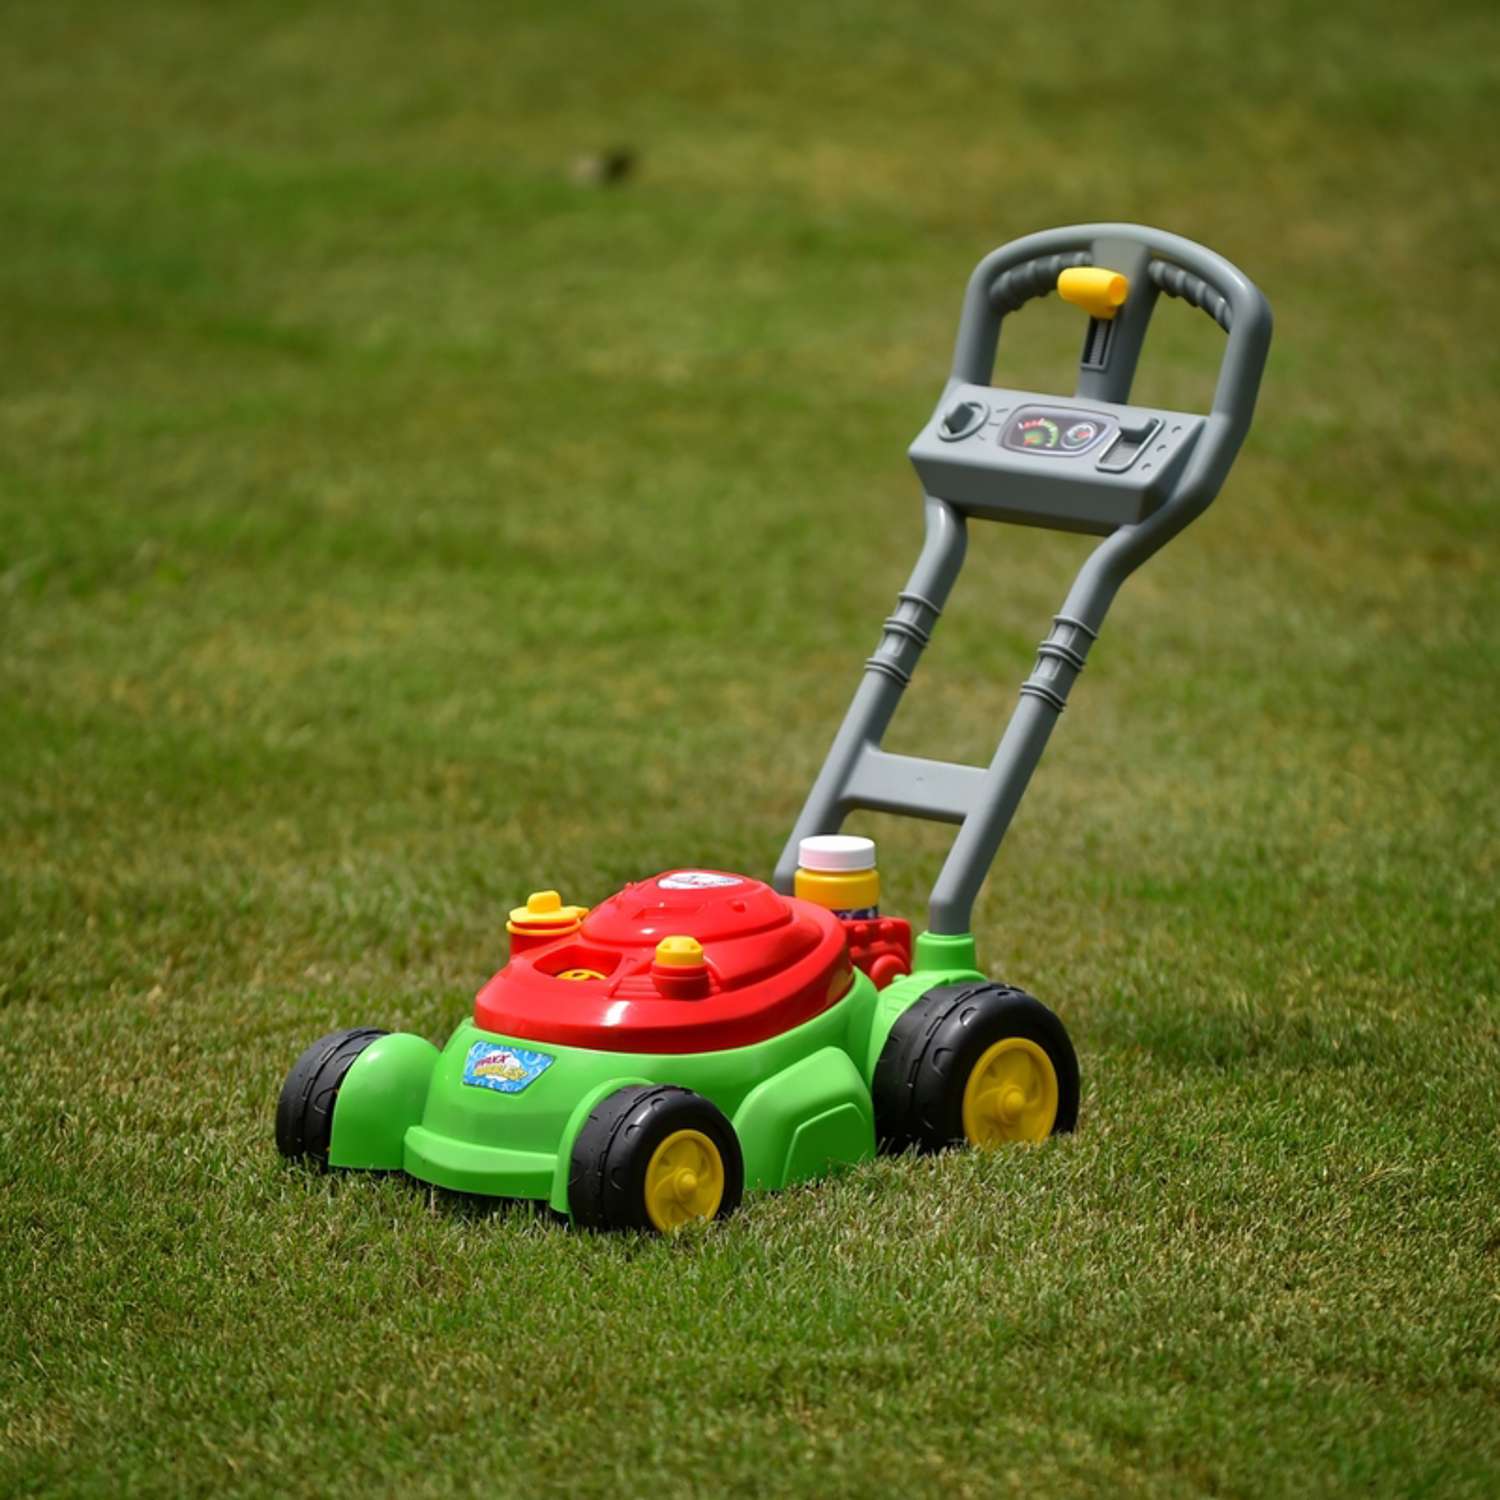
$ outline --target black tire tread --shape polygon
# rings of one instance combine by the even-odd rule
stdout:
[[[1057,1073],[1059,1089],[1058,1112],[1052,1134],[1068,1133],[1076,1127],[1079,1097],[1078,1061],[1061,1020],[1035,997],[1015,987],[984,981],[935,987],[899,1016],[882,1050],[872,1082],[878,1140],[883,1150],[933,1152],[964,1143],[961,1114],[963,1090],[975,1058],[984,1047],[1008,1034],[1032,1039],[1046,1051]]]
[[[379,1028],[356,1028],[331,1032],[309,1046],[293,1065],[286,1078],[278,1100],[275,1122],[276,1144],[282,1156],[293,1159],[309,1157],[326,1162],[330,1145],[334,1108],[339,1090],[353,1062],[372,1042],[388,1033]]]
[[[716,1218],[727,1218],[739,1205],[743,1192],[743,1158],[737,1137],[728,1119],[708,1100],[690,1090],[672,1085],[633,1085],[616,1090],[596,1105],[576,1137],[570,1158],[569,1203],[575,1226],[595,1230],[652,1230],[642,1191],[646,1166],[658,1143],[675,1128],[702,1129],[718,1146],[727,1173],[724,1194]]]

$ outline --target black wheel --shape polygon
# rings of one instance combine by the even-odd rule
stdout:
[[[336,1031],[315,1042],[296,1061],[286,1078],[277,1105],[275,1125],[276,1145],[283,1156],[294,1158],[308,1156],[327,1162],[335,1103],[341,1085],[352,1063],[374,1040],[388,1033],[374,1027]]]
[[[883,1149],[935,1151],[966,1143],[989,1148],[1013,1140],[1040,1140],[1075,1128],[1079,1101],[1079,1075],[1076,1054],[1059,1017],[1030,995],[1002,984],[981,983],[935,987],[906,1010],[893,1026],[877,1063],[872,1090],[878,1136]]]
[[[576,1138],[570,1161],[569,1200],[575,1225],[596,1230],[655,1230],[670,1234],[691,1219],[727,1218],[740,1205],[745,1170],[740,1146],[730,1122],[716,1106],[696,1093],[676,1086],[633,1086],[617,1090],[595,1107]]]

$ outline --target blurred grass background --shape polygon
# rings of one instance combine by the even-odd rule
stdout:
[[[1202,8],[800,5],[9,5],[0,39],[0,1244],[0,1489],[8,1493],[664,1493],[1493,1494],[1500,1481],[1500,1030],[1497,1026],[1497,343],[1489,331],[1500,221],[1494,154],[1500,27],[1492,5]],[[1082,1131],[1039,1152],[879,1163],[826,1185],[753,1201],[730,1227],[673,1244],[599,1243],[389,1180],[310,1180],[275,1159],[269,1115],[285,1067],[321,1031],[367,1022],[443,1036],[502,957],[505,908],[545,883],[583,902],[671,863],[768,870],[917,546],[921,511],[904,450],[942,387],[965,276],[992,245],[1053,223],[1123,218],[1161,225],[1227,253],[1268,292],[1278,326],[1256,426],[1220,504],[1124,590],[980,907],[981,952],[1063,1012],[1083,1056]],[[969,564],[891,744],[984,760],[1086,542],[976,527]],[[1145,400],[1203,402],[1221,343],[1207,319],[1164,303],[1137,387]],[[1010,384],[1069,390],[1080,319],[1050,298],[1007,328],[1001,366]],[[876,820],[889,908],[919,917],[945,834]],[[581,181],[577,161],[623,145],[637,168],[612,189]]]

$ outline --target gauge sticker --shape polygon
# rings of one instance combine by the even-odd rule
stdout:
[[[1043,416],[1029,416],[1018,421],[1011,433],[1022,447],[1051,449],[1057,447],[1059,440],[1059,427],[1051,419]]]
[[[1015,451],[1037,454],[1055,459],[1066,459],[1086,452],[1105,440],[1118,423],[1108,414],[1081,412],[1075,409],[1030,407],[1017,412],[1005,427],[1001,442],[1002,446]]]
[[[553,1055],[504,1044],[481,1041],[471,1046],[466,1057],[462,1081],[464,1085],[510,1094],[520,1093],[556,1061]]]
[[[658,885],[663,889],[675,890],[731,887],[744,883],[740,878],[706,871],[689,871],[676,872],[661,879]]]

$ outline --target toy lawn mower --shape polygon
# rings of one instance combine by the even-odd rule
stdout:
[[[633,884],[589,910],[542,890],[510,914],[510,956],[441,1051],[421,1036],[364,1029],[337,1032],[313,1044],[291,1069],[278,1102],[275,1133],[281,1153],[347,1168],[398,1169],[448,1190],[543,1201],[581,1227],[672,1231],[691,1220],[729,1216],[747,1188],[777,1188],[886,1151],[1041,1140],[1076,1125],[1079,1065],[1061,1020],[1026,992],[990,980],[977,965],[971,907],[1114,595],[1126,577],[1203,511],[1218,494],[1249,427],[1270,337],[1271,315],[1262,294],[1229,262],[1194,242],[1140,226],[1105,224],[1056,229],[1019,239],[985,257],[968,281],[951,380],[909,453],[925,489],[926,541],[780,858],[772,883],[716,869],[677,869]],[[990,766],[978,768],[886,752],[880,743],[961,567],[971,517],[1101,535],[1046,636]],[[1207,416],[1130,403],[1138,355],[1161,292],[1204,310],[1229,336]],[[873,844],[838,832],[855,808],[954,823],[959,830],[932,892],[926,932],[881,912]],[[1003,318],[1053,289],[1089,314],[1075,395],[1059,398],[990,384]]]

